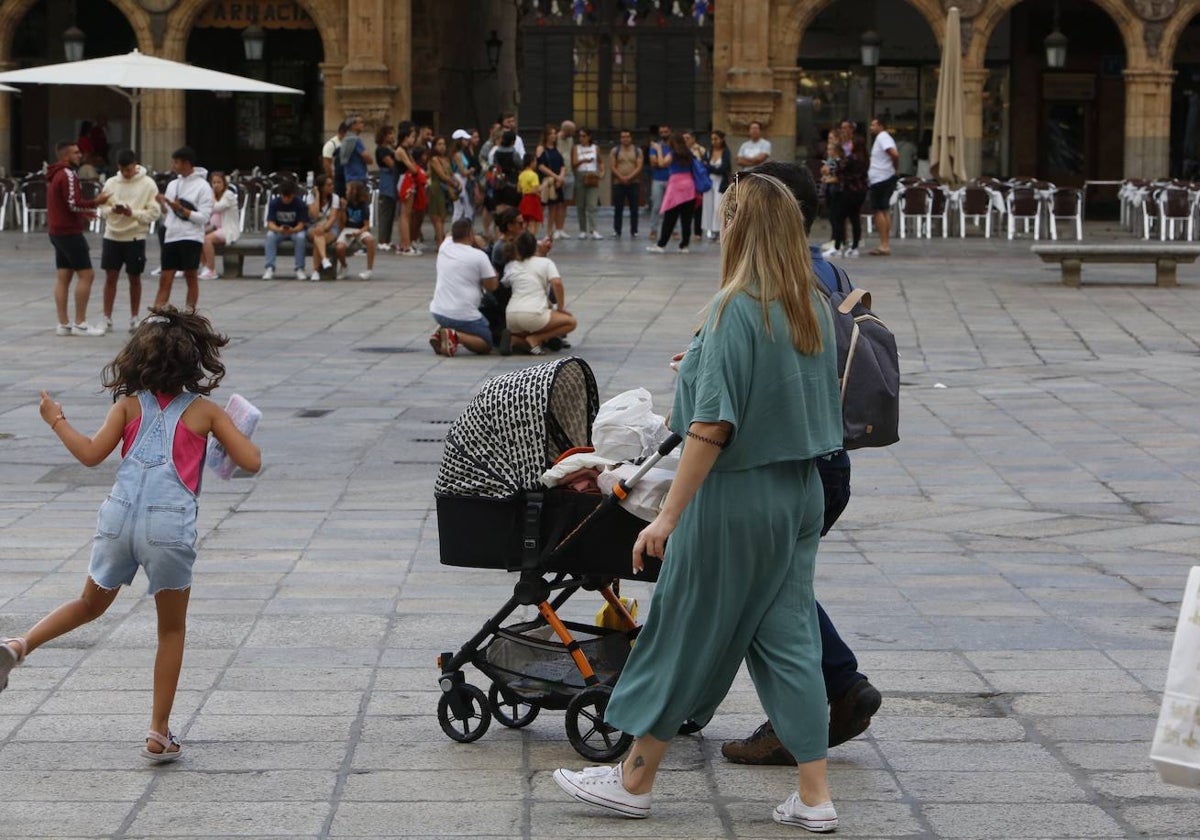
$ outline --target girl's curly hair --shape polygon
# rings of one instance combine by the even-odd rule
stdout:
[[[229,338],[215,332],[208,319],[192,311],[180,311],[170,304],[150,309],[152,314],[145,319],[117,356],[103,371],[101,384],[112,392],[113,400],[142,391],[175,395],[184,391],[204,395],[210,394],[225,375],[225,368],[219,359],[219,350],[228,344]]]

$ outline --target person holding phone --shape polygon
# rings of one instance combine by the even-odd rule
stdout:
[[[128,276],[130,301],[130,332],[135,331],[140,322],[141,278],[146,262],[146,242],[150,224],[161,217],[156,183],[138,162],[133,150],[124,149],[117,155],[118,175],[107,180],[101,194],[110,198],[100,209],[100,215],[105,221],[101,266],[105,273],[103,296],[103,319],[96,327],[106,333],[113,328],[113,314],[120,272],[123,267]]]

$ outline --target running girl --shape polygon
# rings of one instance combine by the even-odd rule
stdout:
[[[75,429],[66,418],[63,407],[42,390],[40,413],[71,454],[86,466],[97,466],[121,443],[122,459],[112,490],[100,508],[88,576],[81,596],[58,607],[21,637],[0,641],[0,691],[7,685],[9,672],[35,649],[103,615],[123,586],[131,584],[139,565],[144,569],[157,608],[158,646],[154,669],[152,721],[140,754],[157,764],[179,759],[183,748],[168,726],[182,662],[188,604],[195,556],[197,502],[208,434],[213,434],[240,468],[257,473],[261,464],[260,450],[243,435],[220,407],[201,396],[211,394],[225,374],[218,350],[228,343],[203,316],[168,305],[153,308],[117,357],[104,370],[101,384],[113,394],[114,405],[98,432],[90,438]]]

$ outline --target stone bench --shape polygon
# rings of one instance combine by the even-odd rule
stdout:
[[[1173,287],[1177,285],[1176,266],[1180,263],[1194,263],[1200,254],[1200,244],[1158,243],[1131,242],[1127,243],[1073,244],[1061,243],[1033,245],[1031,251],[1047,263],[1060,262],[1063,284],[1072,287],[1080,287],[1082,278],[1082,266],[1083,262],[1102,263],[1146,263],[1156,265],[1155,281],[1158,287]]]
[[[244,277],[244,261],[247,256],[258,256],[265,257],[265,236],[247,236],[243,235],[231,244],[219,244],[215,246],[215,254],[222,257],[222,268],[221,277],[226,278]],[[283,266],[285,273],[279,276],[290,276],[292,272],[291,259],[294,254],[294,243],[289,239],[279,241],[277,253],[280,257],[289,256],[289,262]],[[312,241],[306,238],[306,256],[311,257],[312,251]],[[329,271],[330,277],[324,277],[325,271],[322,279],[332,279],[333,271]],[[332,260],[332,246],[330,246],[330,256]],[[280,268],[277,264],[277,273]]]

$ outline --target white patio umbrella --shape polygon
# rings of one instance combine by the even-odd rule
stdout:
[[[0,82],[57,85],[96,85],[108,87],[128,99],[131,104],[131,141],[136,149],[138,143],[139,106],[144,91],[150,89],[185,90],[203,90],[229,92],[274,93],[303,95],[303,91],[143,54],[135,49],[131,53],[75,62],[68,62],[0,73]]]
[[[964,149],[964,95],[963,91],[959,8],[951,6],[947,15],[946,28],[938,85],[930,160],[932,174],[943,182],[956,186],[967,180]]]

